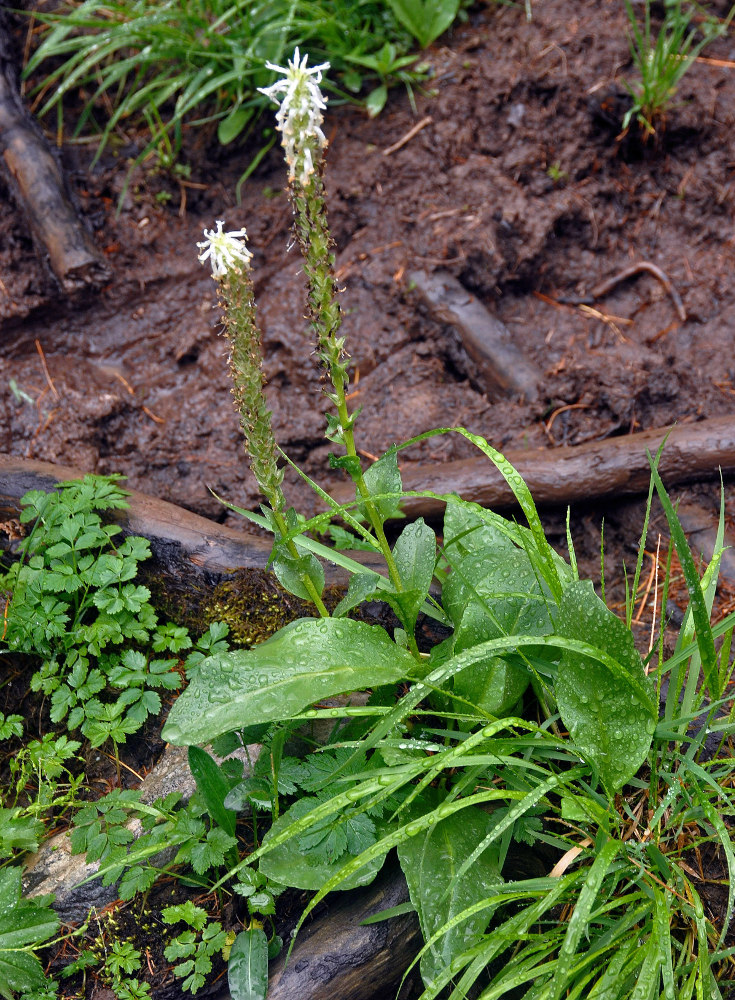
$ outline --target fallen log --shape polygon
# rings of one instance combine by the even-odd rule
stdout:
[[[266,567],[272,545],[268,538],[242,532],[216,523],[180,507],[125,487],[129,495],[129,508],[109,512],[109,517],[122,527],[125,534],[141,535],[149,539],[154,559],[170,571],[186,571],[216,575],[229,573],[240,568],[261,569]],[[74,468],[0,454],[0,522],[18,517],[21,497],[30,490],[51,491],[57,482],[84,477],[84,472]]]
[[[667,439],[658,469],[666,486],[735,471],[735,417],[721,417],[690,424],[682,424],[575,446],[521,452],[509,451],[506,456],[527,483],[537,505],[566,505],[574,502],[632,495],[648,490],[650,471],[647,453],[655,454],[663,439]],[[174,569],[185,567],[217,575],[243,568],[266,568],[271,546],[269,539],[223,526],[169,503],[131,489],[128,509],[111,513],[126,533],[148,536],[157,561]],[[432,464],[402,462],[403,487],[408,491],[426,490],[441,494],[456,492],[465,499],[499,511],[516,507],[515,496],[505,480],[489,460],[483,457]],[[50,490],[56,482],[83,476],[81,470],[0,454],[0,521],[18,517],[21,496],[30,489]],[[430,497],[406,497],[402,506],[408,517],[442,515],[444,502]],[[354,496],[352,484],[341,483],[331,493],[341,504]],[[360,553],[359,560],[369,565],[368,554]]]
[[[12,56],[12,48],[6,22],[2,20],[0,24],[0,167],[14,199],[25,212],[34,241],[47,256],[51,270],[65,293],[69,294],[85,287],[97,287],[110,278],[110,270],[81,221],[68,195],[62,171],[56,159],[49,149],[38,127],[21,100],[18,87],[18,76]]]
[[[505,455],[526,482],[537,505],[566,505],[574,502],[632,495],[647,491],[651,473],[647,453],[655,454],[662,442],[667,439],[658,469],[666,486],[735,472],[735,417],[721,417],[690,424],[681,424],[575,446],[527,451],[510,451]],[[271,546],[268,539],[224,526],[164,501],[130,490],[130,508],[111,514],[127,533],[141,534],[151,539],[155,557],[162,562],[184,562],[213,573],[227,573],[239,568],[265,568]],[[488,459],[483,457],[432,464],[404,462],[401,467],[404,490],[413,491],[425,490],[441,494],[456,493],[465,499],[496,510],[508,510],[517,506],[511,487]],[[8,520],[18,516],[22,494],[32,489],[50,490],[56,482],[84,475],[77,469],[0,454],[0,519]],[[438,516],[443,512],[444,502],[431,497],[406,497],[402,505],[407,517]],[[354,496],[352,484],[340,483],[331,493],[342,504]],[[369,562],[366,554],[361,554],[361,561]]]
[[[529,451],[508,451],[505,456],[525,480],[537,505],[567,505],[575,502],[627,496],[647,491],[650,479],[647,451],[654,455],[663,441],[667,439],[658,469],[666,486],[717,476],[720,469],[724,473],[735,473],[735,417],[729,416],[644,431],[636,434],[573,446]],[[488,458],[480,457],[433,464],[400,462],[404,490],[409,491],[426,490],[442,494],[455,492],[465,499],[495,510],[507,510],[517,506],[512,490]],[[444,502],[432,498],[408,496],[401,504],[407,517],[438,517],[443,513]],[[352,484],[340,484],[331,494],[342,504],[354,495]]]

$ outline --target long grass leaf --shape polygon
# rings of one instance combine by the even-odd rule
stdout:
[[[694,794],[701,806],[704,815],[714,828],[726,859],[728,874],[727,884],[728,888],[727,906],[717,944],[718,948],[722,946],[729,929],[735,902],[735,853],[732,846],[731,833],[726,827],[719,813],[714,807],[712,803],[698,786],[696,782],[692,783]]]
[[[505,816],[497,822],[490,832],[477,846],[458,869],[456,877],[461,878],[490,844],[498,840],[504,831],[512,827],[518,819],[539,802],[551,791],[561,785],[570,784],[581,772],[581,768],[574,768],[568,771],[553,775],[536,787],[508,809]]]
[[[550,996],[550,1000],[559,1000],[568,984],[569,973],[580,942],[588,927],[589,917],[606,873],[623,845],[615,839],[609,839],[598,852],[588,873],[583,887],[568,923],[567,929],[555,971],[553,987]]]
[[[630,629],[632,620],[645,551],[654,487],[654,481],[651,477],[645,509],[643,526],[639,543],[635,569],[631,592],[631,600],[626,602],[626,625]],[[663,440],[657,452],[655,462],[658,463],[667,439]]]
[[[668,895],[652,887],[654,906],[653,938],[656,942],[656,947],[660,961],[660,969],[663,988],[663,1000],[675,1000],[675,989],[671,942],[671,924],[672,914]]]
[[[706,685],[713,699],[719,697],[717,686],[718,679],[715,647],[707,608],[695,564],[680,522],[676,514],[654,463],[652,463],[652,474],[659,499],[666,515],[682,569],[690,598],[690,606],[695,628],[696,641],[699,652]]]

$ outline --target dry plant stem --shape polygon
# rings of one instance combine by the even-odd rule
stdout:
[[[295,214],[295,232],[304,260],[304,270],[307,280],[310,319],[317,339],[318,354],[328,373],[334,389],[333,393],[327,392],[327,396],[335,405],[341,432],[341,438],[348,456],[359,461],[353,433],[354,418],[349,415],[346,399],[348,385],[343,338],[337,336],[341,323],[341,313],[335,285],[333,243],[326,218],[325,195],[320,165],[304,188],[295,182],[291,188]],[[367,515],[381,549],[394,587],[400,592],[404,589],[378,513],[371,499],[369,490],[360,471],[355,481]]]
[[[262,366],[262,351],[256,318],[252,284],[246,275],[234,270],[228,270],[223,280],[218,283],[218,296],[221,304],[225,334],[231,345],[229,365],[233,382],[233,393],[240,418],[253,473],[271,509],[275,523],[281,536],[285,538],[290,533],[284,516],[285,500],[281,487],[282,473],[277,464],[274,438],[271,426],[271,414],[267,408],[262,390],[265,382]],[[304,573],[300,578],[321,617],[328,617],[329,613],[310,577]],[[285,543],[292,558],[298,559],[300,554],[292,538]]]

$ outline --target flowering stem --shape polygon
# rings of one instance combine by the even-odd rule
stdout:
[[[229,363],[233,384],[233,393],[238,410],[253,473],[271,509],[275,523],[283,539],[290,533],[284,517],[285,499],[281,486],[283,475],[277,465],[275,439],[272,431],[271,418],[263,392],[265,378],[262,367],[262,353],[259,330],[256,322],[254,297],[249,277],[230,271],[218,285],[218,293],[222,304],[225,333],[232,346]],[[306,572],[299,575],[306,592],[322,617],[330,617],[313,582]],[[297,560],[301,557],[294,540],[290,538],[285,544],[290,556]]]
[[[336,408],[339,429],[334,436],[343,444],[349,457],[355,459],[353,476],[367,516],[386,562],[391,581],[398,592],[404,589],[380,518],[363,475],[354,439],[355,417],[349,414],[346,396],[349,383],[347,368],[347,356],[344,349],[345,339],[337,336],[341,323],[341,314],[334,275],[333,241],[327,223],[323,181],[320,169],[312,174],[307,185],[301,188],[296,182],[291,188],[295,214],[294,228],[304,261],[304,271],[307,281],[310,319],[316,336],[319,356],[328,373],[334,391],[325,393]]]
[[[351,461],[350,472],[356,482],[357,490],[384,557],[393,586],[399,592],[404,589],[377,510],[363,476],[354,441],[353,427],[356,415],[350,415],[347,407],[346,392],[349,381],[343,338],[337,336],[341,323],[341,314],[335,285],[333,243],[327,221],[323,177],[323,154],[327,141],[322,129],[325,101],[319,87],[322,71],[329,68],[329,63],[307,67],[308,57],[300,58],[298,47],[286,68],[266,62],[267,67],[283,75],[270,86],[259,90],[279,105],[276,118],[289,170],[291,198],[295,214],[295,230],[304,260],[311,322],[316,335],[318,354],[329,375],[334,391],[326,393],[337,409],[337,421],[329,415],[329,438],[343,444]]]
[[[222,223],[218,222],[218,232],[204,230],[207,242],[198,244],[203,250],[200,261],[211,260],[213,275],[217,283],[218,298],[222,309],[224,332],[232,348],[228,361],[233,384],[232,390],[238,411],[253,474],[270,507],[277,530],[283,539],[290,533],[284,516],[285,500],[281,486],[283,475],[277,464],[277,448],[263,389],[265,378],[263,371],[260,332],[257,324],[253,288],[249,271],[250,253],[240,239],[246,235],[244,230],[228,234],[222,232]],[[330,616],[314,583],[306,571],[298,574],[306,592],[322,617]],[[301,558],[294,540],[290,538],[285,544],[290,556],[296,561]]]

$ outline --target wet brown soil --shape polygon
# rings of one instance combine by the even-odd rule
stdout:
[[[735,368],[732,363],[735,166],[735,77],[732,66],[700,61],[685,76],[676,101],[654,139],[617,138],[627,100],[622,82],[633,77],[619,0],[546,0],[534,4],[531,23],[518,8],[478,5],[469,22],[428,53],[434,75],[413,110],[406,94],[395,92],[378,120],[346,107],[330,111],[327,181],[345,313],[344,327],[354,366],[354,403],[365,407],[358,425],[360,446],[371,455],[434,426],[464,424],[501,449],[554,447],[734,412]],[[120,136],[118,157],[106,154],[90,172],[90,146],[66,144],[63,157],[76,197],[115,273],[111,284],[84,302],[62,298],[33,250],[20,213],[5,201],[0,208],[0,312],[2,316],[0,449],[100,472],[124,472],[132,486],[220,520],[231,519],[207,488],[249,507],[259,500],[245,461],[229,391],[212,281],[195,256],[202,229],[222,217],[231,228],[246,226],[251,240],[275,429],[281,447],[310,474],[330,483],[317,369],[308,335],[297,252],[286,253],[291,218],[280,157],[274,149],[235,203],[234,186],[248,159],[248,150],[224,150],[193,133],[186,138],[193,186],[184,188],[151,171],[137,171],[119,217],[114,213],[137,136]],[[521,350],[544,374],[536,402],[499,399],[480,391],[468,356],[452,331],[428,315],[406,277],[414,270],[447,269],[508,327]],[[682,322],[662,284],[646,272],[627,280],[591,307],[557,304],[554,299],[584,294],[626,266],[644,260],[663,268],[682,299],[688,320]],[[469,442],[442,436],[416,445],[407,456],[442,461],[471,454]],[[286,473],[289,500],[306,512],[315,506],[309,491],[293,472]],[[727,64],[733,39],[723,39],[705,53]],[[431,118],[402,148],[386,154],[413,126]]]

